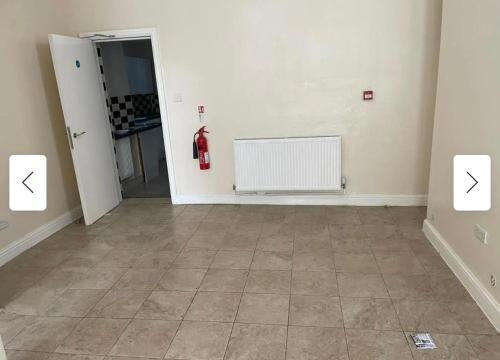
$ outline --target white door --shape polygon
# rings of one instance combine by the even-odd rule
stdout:
[[[116,161],[114,155],[108,117],[98,74],[97,61],[94,52],[94,48],[90,40],[76,38],[57,35],[49,35],[49,42],[64,116],[79,190],[83,212],[86,224],[90,225],[121,202],[121,194],[117,176]]]

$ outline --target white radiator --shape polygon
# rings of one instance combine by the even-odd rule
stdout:
[[[234,139],[235,181],[235,191],[240,192],[308,192],[313,191],[322,192],[341,191],[341,136],[329,136],[327,137],[277,138],[263,139]]]

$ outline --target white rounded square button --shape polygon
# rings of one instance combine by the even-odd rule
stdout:
[[[43,155],[11,155],[9,159],[9,208],[13,211],[43,211],[47,208],[46,193],[47,182],[46,175],[46,157]]]
[[[454,208],[457,211],[488,211],[491,207],[491,159],[489,155],[456,155],[453,162],[454,168],[453,190]]]

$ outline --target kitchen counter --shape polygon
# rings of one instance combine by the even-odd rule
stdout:
[[[156,128],[161,126],[161,118],[157,115],[155,115],[150,117],[138,118],[134,121],[135,125],[129,129],[117,130],[115,131],[114,136],[116,140],[120,139],[152,129]]]

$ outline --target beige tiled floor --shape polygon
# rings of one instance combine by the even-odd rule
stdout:
[[[0,330],[9,359],[20,360],[116,360],[125,357],[161,359],[341,359],[348,360],[465,359],[500,360],[500,337],[420,231],[425,208],[250,206],[171,206],[158,199],[130,199],[88,229],[79,223],[71,225],[15,259],[0,269]],[[428,352],[415,350],[408,337],[415,331],[430,331],[437,342],[438,351]]]

